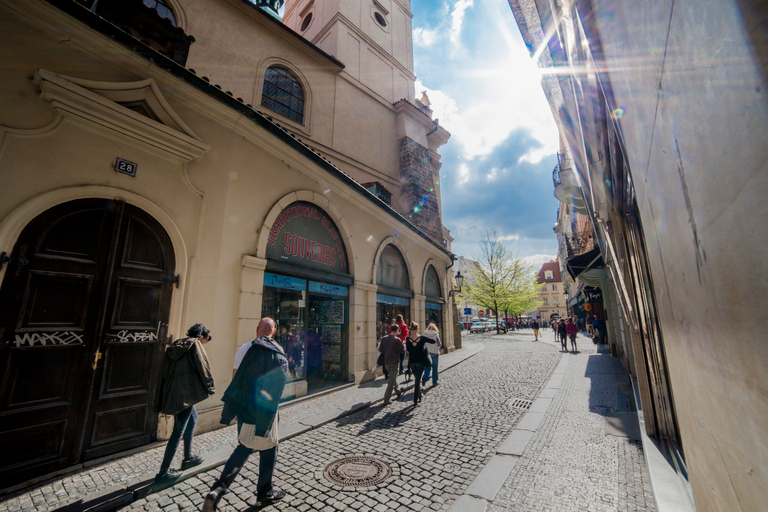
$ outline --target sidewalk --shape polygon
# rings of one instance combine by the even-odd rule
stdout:
[[[0,498],[0,512],[41,512],[53,509],[87,511],[112,510],[124,506],[170,486],[157,487],[152,484],[164,453],[165,441],[131,451],[122,457],[90,462],[88,466]],[[280,410],[280,441],[286,440],[369,407],[382,400],[386,383],[382,377],[357,386],[348,385],[336,390],[287,403]],[[205,458],[204,464],[186,471],[174,485],[224,464],[237,444],[236,426],[231,426],[194,437],[194,451]],[[481,336],[464,338],[462,349],[440,356],[440,369],[441,373],[482,351],[484,347]],[[414,385],[413,379],[407,384],[401,376],[397,382],[408,390]],[[179,449],[172,467],[180,467],[181,456]]]
[[[527,412],[504,441],[499,444],[483,469],[450,507],[449,512],[570,510],[577,511],[656,511],[643,449],[632,387],[620,362],[610,356],[608,345],[594,345],[591,339],[581,335],[577,336],[578,352],[562,352],[562,358],[536,400],[529,405]],[[544,331],[539,342],[560,349],[552,331]]]

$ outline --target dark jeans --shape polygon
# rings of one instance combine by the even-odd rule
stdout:
[[[404,372],[403,364],[405,355],[405,353],[401,353],[403,354],[400,354],[399,365],[398,372],[399,374],[403,374]]]
[[[424,366],[420,365],[412,365],[410,368],[413,374],[415,380],[414,397],[414,405],[420,400],[421,396],[421,383],[422,375],[424,371]]]
[[[184,458],[188,460],[191,456],[191,447],[195,426],[198,416],[194,407],[194,405],[174,415],[174,425],[172,433],[169,439],[160,469],[160,474],[165,473],[169,468],[178,447],[179,442],[183,435],[184,447]]]
[[[213,484],[212,488],[221,487],[228,490],[246,462],[249,456],[255,451],[239,443],[225,465],[221,475],[217,481]],[[277,458],[278,447],[277,445],[273,448],[268,450],[260,451],[259,471],[257,485],[257,498],[266,495],[272,488],[272,481]],[[243,424],[238,420],[238,433]]]

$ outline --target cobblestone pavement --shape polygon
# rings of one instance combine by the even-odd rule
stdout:
[[[223,511],[280,510],[316,511],[388,511],[543,510],[562,511],[654,510],[641,443],[606,427],[606,415],[634,411],[633,398],[621,363],[596,349],[589,339],[579,337],[580,353],[564,353],[550,338],[535,344],[530,329],[503,335],[475,335],[465,338],[465,349],[441,357],[441,367],[467,359],[441,374],[439,387],[428,385],[421,406],[412,407],[412,391],[388,406],[378,403],[347,415],[347,411],[383,396],[382,379],[296,404],[281,409],[281,437],[285,426],[309,425],[315,428],[281,442],[274,485],[289,492],[286,500],[262,509],[254,506],[259,455],[253,455],[218,509]],[[93,475],[115,482],[121,474],[152,478],[162,455],[162,446],[84,471],[1,503],[0,511],[52,510],[58,492],[60,505],[86,485],[99,485]],[[529,433],[530,440],[489,499],[472,498],[472,489],[493,465],[498,449],[532,413],[525,408],[545,396],[551,401],[538,426]],[[215,467],[139,500],[124,509],[134,511],[199,511],[205,494],[222,469]],[[344,488],[326,481],[322,470],[331,462],[351,455],[371,455],[389,464],[394,474],[382,484],[367,488]],[[195,437],[197,450],[228,455],[236,443],[234,427]],[[468,497],[483,506],[464,509],[462,500]],[[557,377],[563,380],[555,391],[549,384]]]
[[[562,354],[545,345],[516,340],[517,336],[484,338],[485,350],[443,374],[437,387],[428,387],[421,406],[412,407],[412,391],[390,406],[376,405],[281,443],[274,485],[289,492],[287,499],[263,510],[333,511],[354,510],[363,512],[446,510],[461,491],[470,483],[526,410],[510,406],[517,399],[534,400],[560,359]],[[377,487],[362,489],[342,488],[323,479],[322,471],[329,463],[346,456],[369,454],[391,464],[396,476]],[[201,506],[204,494],[221,471],[217,468],[128,506],[132,510],[192,510]],[[254,455],[218,507],[223,511],[242,511],[254,506],[258,459]]]
[[[0,512],[41,512],[58,508],[74,502],[84,501],[94,494],[104,493],[153,478],[158,469],[165,450],[165,442],[159,442],[152,448],[135,450],[119,458],[93,465],[5,497],[0,497]],[[355,387],[351,387],[305,400],[287,404],[280,411],[280,425],[285,432],[291,427],[319,424],[355,406],[382,398],[385,382],[380,378]],[[195,452],[209,459],[218,455],[226,458],[237,443],[236,428],[230,427],[195,436],[194,443]],[[441,368],[454,365],[484,349],[481,336],[464,343],[463,349],[441,356],[440,361]],[[182,450],[178,449],[172,467],[180,467]],[[177,488],[185,486],[178,483]]]
[[[610,356],[609,348],[602,348],[596,353],[590,340],[584,339],[580,344],[585,347],[581,353],[563,355],[569,358],[562,389],[554,398],[544,419],[489,508],[493,512],[508,510],[522,511],[561,510],[586,511],[650,511],[655,509],[641,442],[627,437],[610,435],[606,431],[605,413],[629,413],[635,410],[630,387],[621,384],[626,382],[626,375],[620,362]]]

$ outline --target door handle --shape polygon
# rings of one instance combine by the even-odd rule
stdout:
[[[99,348],[97,351],[94,355],[94,360],[92,365],[92,369],[95,370],[97,369],[99,359],[103,358],[102,357],[102,354]]]

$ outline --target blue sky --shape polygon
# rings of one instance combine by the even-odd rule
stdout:
[[[553,232],[558,202],[553,194],[552,170],[557,160],[558,138],[556,126],[539,82],[539,76],[521,37],[508,3],[503,0],[414,0],[411,4],[413,15],[414,64],[417,77],[416,97],[420,98],[423,91],[427,92],[435,117],[453,136],[441,149],[442,161],[441,178],[443,221],[454,237],[453,252],[470,258],[477,253],[477,243],[484,229],[496,230],[509,247],[538,267],[544,262],[556,258],[557,242]]]

